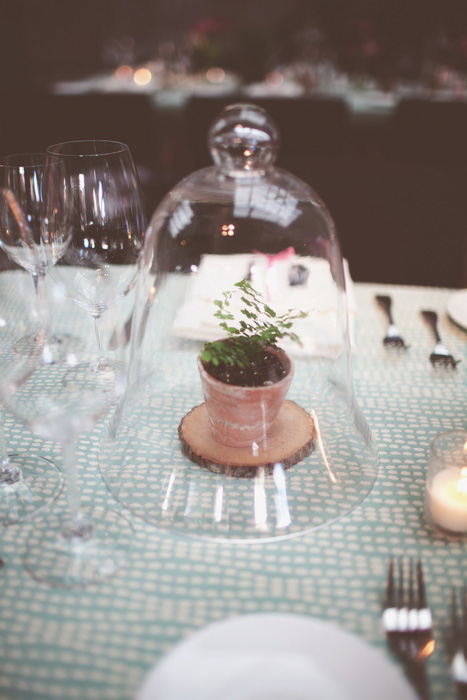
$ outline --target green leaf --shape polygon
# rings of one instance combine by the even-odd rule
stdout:
[[[264,345],[275,346],[280,338],[287,337],[301,345],[298,336],[290,331],[294,320],[298,318],[304,318],[309,314],[296,310],[291,310],[278,316],[272,308],[265,303],[260,293],[245,278],[234,284],[234,291],[227,291],[222,293],[224,301],[216,300],[213,305],[218,309],[212,314],[219,319],[219,327],[224,330],[230,341],[228,345],[218,341],[206,343],[201,356],[203,360],[215,364],[235,365],[241,368],[247,367],[260,353],[261,349]],[[242,304],[240,312],[243,317],[237,320],[228,308],[233,295],[238,290],[244,293],[239,297]]]
[[[256,319],[256,315],[246,309],[241,309],[240,312],[245,316],[250,319]]]

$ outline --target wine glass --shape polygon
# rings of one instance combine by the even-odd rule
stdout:
[[[103,378],[114,369],[106,354],[101,340],[100,321],[102,314],[128,294],[135,284],[139,257],[143,242],[145,219],[137,174],[129,148],[121,142],[89,140],[60,143],[48,147],[44,178],[44,200],[45,210],[42,234],[43,245],[50,251],[53,266],[49,272],[53,278],[79,306],[87,310],[93,318],[99,355],[97,364],[92,367],[77,366],[69,371],[63,381],[70,381],[88,371],[95,371]]]
[[[62,473],[50,459],[28,450],[22,451],[8,450],[4,433],[3,408],[0,401],[0,526],[7,526],[28,520],[42,513],[59,495],[63,487]],[[32,312],[30,301],[30,281],[25,271],[17,269],[4,271],[0,275],[0,366],[18,356],[14,349],[15,339],[23,329],[29,327],[29,317]],[[22,309],[18,297],[18,286],[24,291],[26,308]]]
[[[31,274],[34,284],[36,307],[40,327],[39,332],[25,336],[15,344],[14,349],[22,354],[31,355],[40,351],[48,332],[48,318],[45,291],[47,265],[43,249],[40,244],[41,219],[42,211],[41,187],[42,175],[45,162],[45,154],[39,153],[10,155],[0,158],[0,245],[11,259]]]
[[[77,439],[90,430],[122,394],[124,387],[124,373],[115,371],[104,387],[88,376],[82,385],[78,382],[64,383],[63,378],[70,368],[82,359],[89,359],[89,349],[82,342],[65,355],[55,352],[53,345],[48,353],[41,353],[35,357],[10,356],[9,361],[4,359],[0,383],[0,398],[15,417],[42,439],[54,441],[60,446],[66,480],[67,509],[56,508],[32,530],[28,537],[23,562],[27,570],[37,579],[56,587],[80,587],[103,580],[115,573],[125,562],[128,545],[131,541],[132,529],[127,519],[112,510],[96,506],[86,509],[81,503],[76,466],[75,452]],[[120,325],[118,320],[113,325],[114,334]],[[103,284],[110,284],[112,280],[106,279]],[[117,367],[124,368],[121,361]]]

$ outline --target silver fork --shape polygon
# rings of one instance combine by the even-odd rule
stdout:
[[[413,564],[410,557],[408,563],[408,584],[404,587],[404,570],[402,558],[399,560],[397,576],[398,580],[396,587],[395,581],[394,562],[392,557],[389,562],[386,595],[382,617],[383,627],[386,633],[389,647],[404,663],[406,673],[421,700],[429,700],[430,696],[424,665],[425,660],[434,652],[435,644],[432,628],[432,615],[427,603],[421,560],[417,559],[416,570],[416,593],[414,582]]]
[[[454,681],[457,687],[460,698],[467,698],[467,587],[464,585],[460,592],[460,615],[458,615],[456,590],[453,586],[451,594],[451,603],[452,655],[450,670]]]
[[[429,358],[431,363],[435,366],[448,366],[455,368],[460,361],[455,359],[443,343],[437,327],[438,316],[436,312],[429,310],[422,310],[421,313],[424,319],[432,329],[436,342],[435,346]]]
[[[389,325],[387,329],[386,335],[383,340],[383,344],[386,346],[400,347],[406,349],[409,347],[405,342],[400,333],[396,325],[395,325],[391,310],[392,302],[391,297],[384,295],[376,295],[376,300],[385,313],[389,322]]]

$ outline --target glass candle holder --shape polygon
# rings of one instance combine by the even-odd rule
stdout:
[[[445,533],[458,536],[467,535],[467,432],[462,430],[450,430],[437,435],[431,442],[426,484],[425,507],[426,519],[433,528]]]

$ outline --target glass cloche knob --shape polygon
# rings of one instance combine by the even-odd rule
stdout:
[[[263,109],[255,105],[243,104],[235,104],[225,108],[210,128],[208,140],[210,151],[215,164],[224,174],[232,176],[260,175],[275,162],[279,141],[279,132],[274,122]]]

